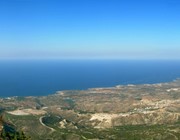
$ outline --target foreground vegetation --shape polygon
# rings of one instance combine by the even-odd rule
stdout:
[[[3,117],[1,115],[0,117],[0,128],[1,126],[0,135],[0,140],[30,140],[30,137],[27,137],[24,133],[23,131],[19,132],[17,131],[13,125],[5,121]]]

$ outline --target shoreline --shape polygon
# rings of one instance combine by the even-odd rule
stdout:
[[[32,95],[18,96],[19,95],[15,96],[11,96],[1,97],[0,95],[0,99],[3,99],[10,100],[14,98],[18,98],[33,97],[41,97],[53,95],[58,94],[64,91],[86,91],[91,90],[106,89],[114,89],[120,87],[124,87],[128,86],[126,87],[134,86],[149,85],[149,86],[152,85],[160,85],[170,83],[178,82],[179,81],[180,83],[180,78],[176,78],[176,79],[170,81],[164,82],[151,83],[149,84],[150,83],[138,84],[129,84],[131,83],[127,84],[121,84],[113,86],[101,87],[90,88],[84,89],[77,89],[63,90],[55,91],[54,93],[45,95]]]

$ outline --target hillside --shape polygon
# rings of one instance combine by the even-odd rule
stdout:
[[[115,87],[101,88],[96,88],[84,90],[58,91],[54,94],[48,96],[34,97],[13,97],[0,99],[0,106],[4,113],[5,119],[16,127],[18,131],[22,131],[34,140],[52,139],[57,140],[65,139],[69,140],[74,139],[94,139],[129,140],[133,139],[144,140],[154,139],[161,140],[176,140],[180,139],[180,80],[175,80],[175,81],[167,83],[135,85],[119,85]]]

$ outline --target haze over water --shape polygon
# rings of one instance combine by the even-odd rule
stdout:
[[[179,61],[171,60],[172,61],[154,60],[116,60],[0,60],[0,97],[15,96],[38,96],[52,94],[59,90],[65,90],[84,89],[98,87],[108,87],[115,86],[121,84],[136,84],[153,83],[166,82],[174,80],[180,77],[180,65]]]
[[[122,1],[118,0],[28,0],[0,0],[0,93],[0,97],[11,96],[46,95],[55,93],[58,90],[63,90],[84,89],[98,87],[107,87],[122,84],[131,84],[154,83],[172,81],[180,76],[180,62],[172,60],[180,60],[180,25],[180,0],[126,0]]]

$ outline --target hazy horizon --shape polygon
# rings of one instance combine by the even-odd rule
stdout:
[[[180,3],[178,0],[135,0],[120,1],[116,0],[93,0],[89,1],[79,0],[63,0],[59,1],[55,0],[1,0],[0,5],[0,59],[136,59],[160,59],[167,60],[172,59],[179,60],[180,58],[179,52],[180,52]]]

